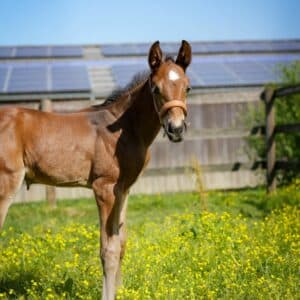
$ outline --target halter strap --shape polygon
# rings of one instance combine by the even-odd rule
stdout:
[[[168,101],[163,104],[159,110],[155,97],[152,95],[153,100],[155,109],[157,111],[160,121],[162,120],[162,119],[168,111],[170,109],[175,107],[179,107],[183,110],[185,117],[187,114],[187,109],[186,102],[181,100],[174,100]],[[151,89],[151,82],[149,79],[149,85]]]
[[[159,114],[159,118],[162,119],[168,111],[170,109],[176,107],[178,107],[182,109],[186,117],[187,113],[187,108],[186,103],[181,100],[170,100],[172,101],[165,102],[160,109],[158,113]]]

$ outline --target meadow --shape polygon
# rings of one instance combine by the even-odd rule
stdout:
[[[123,285],[118,294],[118,299],[300,299],[300,273],[300,180],[291,185],[280,189],[273,196],[266,196],[264,190],[257,189],[253,190],[213,192],[197,194],[189,193],[147,196],[131,196],[129,200],[128,217],[128,244],[123,266]],[[99,241],[98,216],[94,200],[89,199],[59,201],[56,209],[51,209],[44,203],[15,204],[11,208],[3,230],[0,234],[0,299],[99,299],[101,291],[101,274],[99,258]]]

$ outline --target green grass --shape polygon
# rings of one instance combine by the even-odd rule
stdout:
[[[259,189],[234,192],[211,192],[206,195],[207,211],[202,211],[203,202],[196,193],[184,193],[149,196],[131,196],[129,200],[128,215],[128,248],[124,263],[124,284],[117,296],[121,299],[299,299],[299,266],[300,233],[299,214],[300,190],[298,181],[293,185],[282,189],[274,195],[267,197],[264,191]],[[0,299],[96,299],[100,297],[101,289],[101,276],[99,258],[99,244],[98,213],[94,199],[60,200],[55,210],[50,209],[45,202],[12,205],[3,230],[0,234]]]

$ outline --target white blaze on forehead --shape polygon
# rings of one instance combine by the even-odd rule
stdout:
[[[174,81],[178,80],[180,77],[178,73],[173,70],[170,70],[168,76],[169,80]]]

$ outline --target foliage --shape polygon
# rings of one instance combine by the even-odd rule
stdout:
[[[129,236],[128,247],[124,262],[124,278],[123,287],[119,290],[118,299],[282,299],[299,299],[300,235],[300,180],[267,198],[262,191],[253,190],[237,192],[211,192],[207,194],[208,211],[202,211],[197,194],[186,194],[147,196],[134,196],[129,201]],[[87,200],[59,202],[57,210],[47,210],[45,204],[13,205],[5,227],[0,234],[0,299],[96,299],[100,298],[101,278],[99,255],[97,213],[93,202]],[[18,217],[23,218],[26,230],[20,225]]]
[[[300,94],[290,95],[282,98],[276,98],[275,102],[276,122],[277,125],[300,123]],[[295,161],[299,162],[300,156],[300,133],[284,134],[276,134],[276,158],[282,160]],[[286,67],[282,67],[281,74],[282,72],[282,82],[280,86],[288,86],[300,83],[300,61],[297,61]],[[258,106],[249,108],[249,114],[246,118],[246,123],[250,125],[250,121],[254,126],[264,125],[265,112],[264,111],[264,106],[261,102]],[[264,159],[266,151],[264,139],[257,136],[250,136],[248,141],[253,150],[254,149],[257,156]],[[284,184],[289,183],[295,178],[300,175],[300,169],[284,171],[276,173],[278,174],[277,178],[279,182]],[[279,86],[273,85],[274,88],[280,87]]]
[[[276,116],[276,121],[278,124],[295,123],[297,122],[300,123],[300,94],[293,95],[287,96],[283,99],[279,99],[275,102]],[[276,137],[277,149],[277,157],[282,158],[288,160],[300,160],[300,132],[297,133],[281,135],[280,134]],[[283,76],[284,84],[288,85],[300,83],[300,61],[294,63],[289,67],[283,68]],[[292,178],[296,177],[300,175],[300,168],[295,170],[280,174],[282,182],[290,182]]]
[[[199,160],[195,157],[193,157],[190,162],[191,166],[192,174],[189,175],[194,175],[195,185],[195,192],[198,193],[201,210],[207,210],[208,206],[207,201],[207,196],[205,190],[204,182],[203,178],[203,174],[201,166]]]

